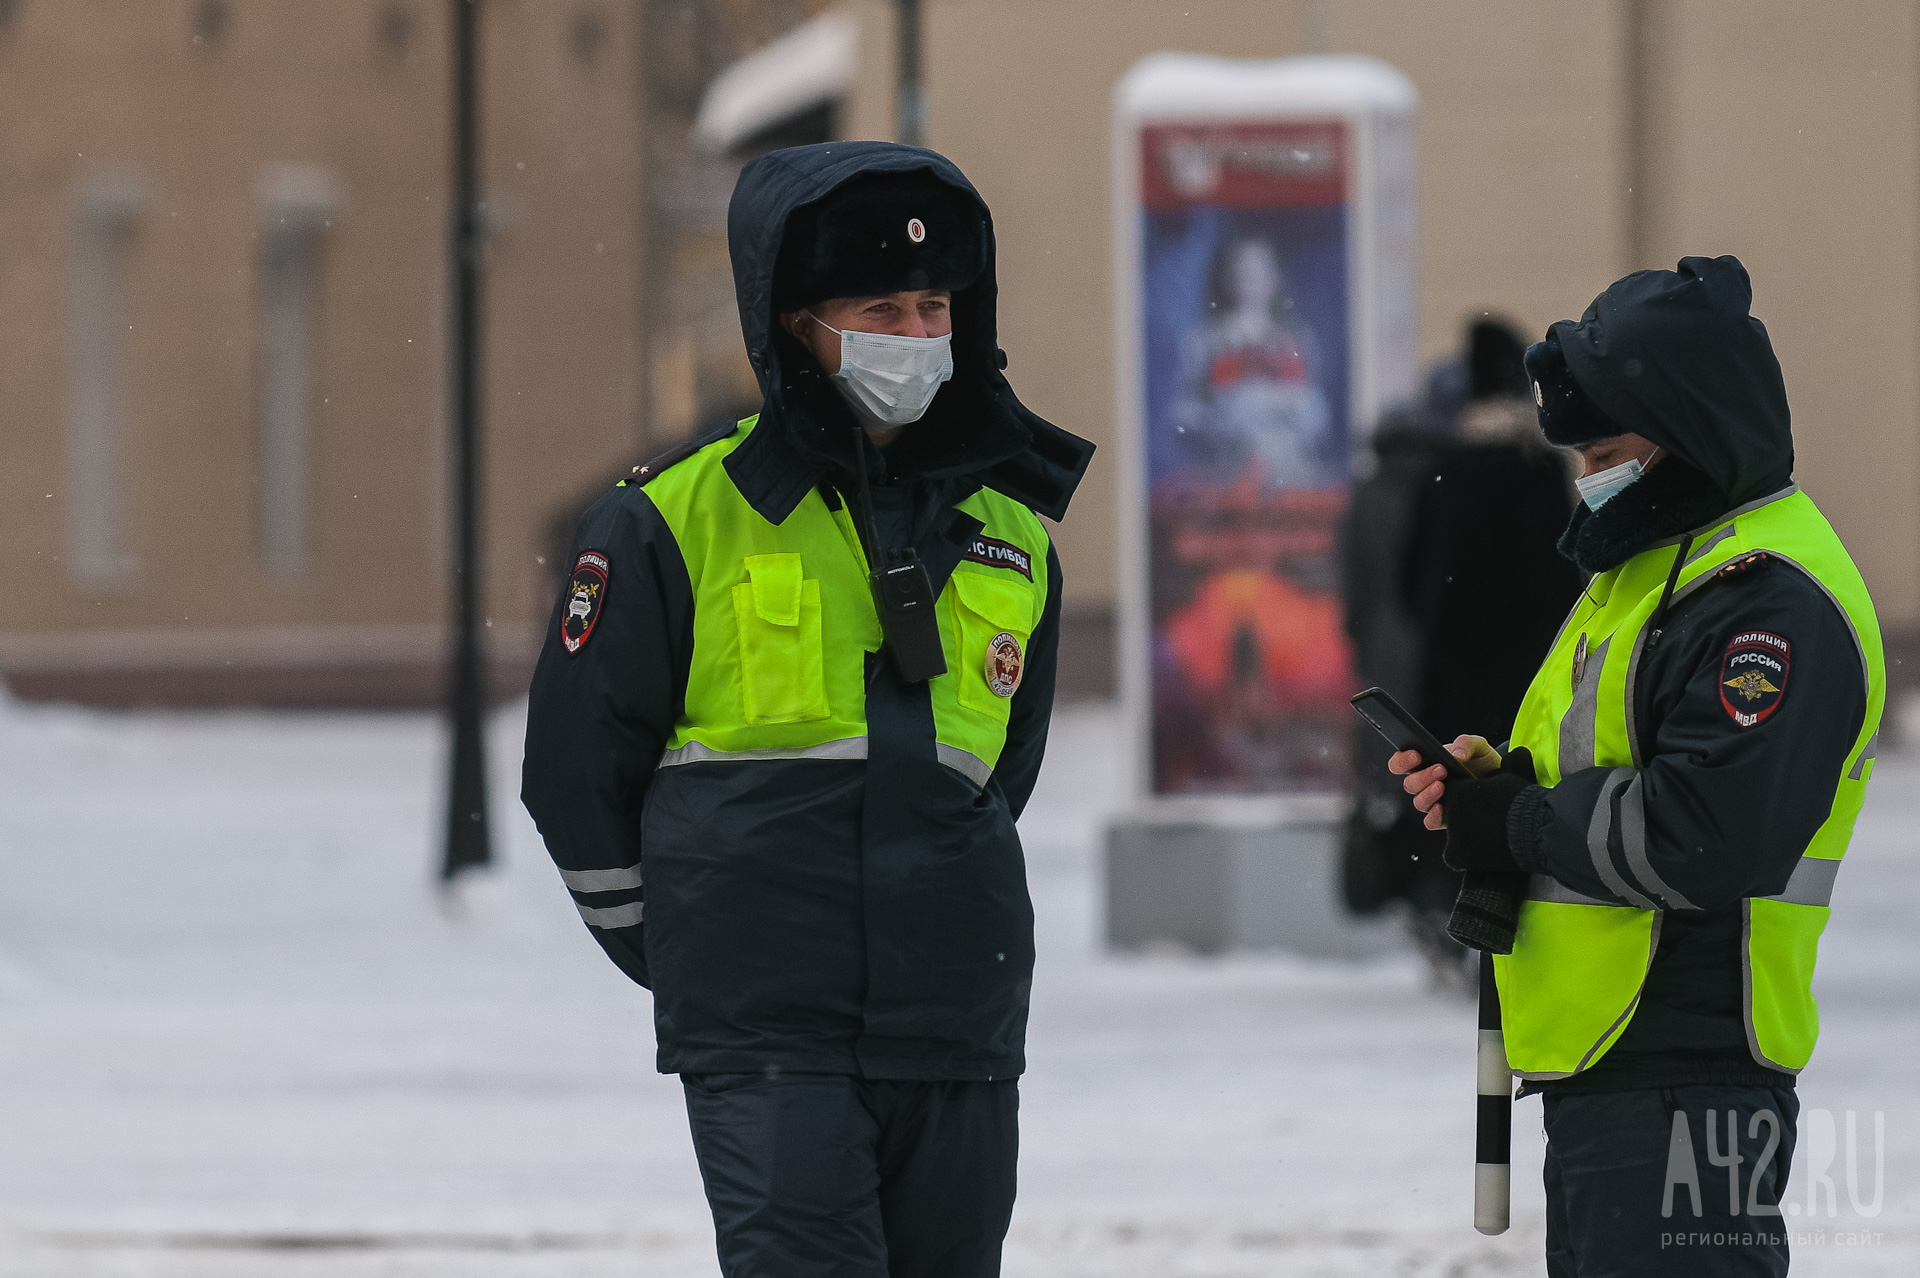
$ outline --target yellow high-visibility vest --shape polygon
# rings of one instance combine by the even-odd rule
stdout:
[[[733,433],[658,475],[644,489],[677,539],[694,595],[694,644],[683,715],[667,744],[661,767],[713,760],[866,758],[866,659],[884,643],[869,587],[867,560],[848,509],[832,509],[817,489],[777,526],[752,509],[721,463],[756,427],[754,416]],[[956,505],[984,526],[942,589],[936,606],[948,672],[929,681],[936,749],[940,761],[984,786],[999,760],[1032,635],[1047,604],[1049,538],[1036,516],[1023,504],[985,487]]]
[[[1830,813],[1805,849],[1784,893],[1742,900],[1745,1015],[1750,1051],[1759,1064],[1795,1074],[1808,1063],[1818,1035],[1818,1009],[1810,984],[1836,873],[1863,802],[1885,697],[1885,673],[1881,634],[1872,601],[1849,554],[1811,499],[1795,488],[1739,509],[1695,535],[1673,596],[1676,604],[1729,562],[1756,551],[1808,575],[1840,609],[1851,629],[1868,694],[1867,714],[1844,763]],[[1546,876],[1536,876],[1521,910],[1513,953],[1495,958],[1509,1065],[1517,1075],[1541,1079],[1565,1077],[1593,1066],[1618,1039],[1634,1014],[1657,941],[1663,910],[1585,898]],[[1517,718],[1511,745],[1531,751],[1540,785],[1555,786],[1566,775],[1596,767],[1614,769],[1600,793],[1603,806],[1623,787],[1637,800],[1637,770],[1643,759],[1634,724],[1634,685],[1650,623],[1677,552],[1677,538],[1593,579],[1528,690]],[[1622,811],[1627,857],[1644,859],[1644,826]]]

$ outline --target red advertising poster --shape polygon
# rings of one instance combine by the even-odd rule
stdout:
[[[1350,143],[1347,123],[1334,120],[1160,123],[1139,130],[1144,424],[1148,510],[1152,787],[1160,795],[1339,789],[1345,782],[1352,678],[1339,601],[1334,538],[1348,498],[1352,392],[1349,338]]]

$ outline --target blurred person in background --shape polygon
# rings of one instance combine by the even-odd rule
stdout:
[[[996,337],[993,233],[986,206],[958,169],[933,151],[857,141],[772,151],[744,168],[729,208],[729,239],[745,346],[765,394],[761,413],[644,466],[586,513],[573,550],[574,570],[532,683],[523,796],[593,935],[625,973],[653,991],[659,1070],[680,1074],[725,1278],[985,1278],[996,1273],[1015,1195],[1018,1093],[1034,953],[1032,910],[1015,822],[1036,783],[1053,699],[1062,581],[1037,511],[1060,518],[1093,449],[1024,409],[1007,383]],[[906,606],[875,607],[905,577]]]
[[[1456,939],[1495,955],[1508,1066],[1544,1099],[1547,1258],[1549,1275],[1786,1275],[1789,1263],[1781,1205],[1796,1138],[1796,1080],[1819,1036],[1811,979],[1836,875],[1866,793],[1885,694],[1884,656],[1874,605],[1849,555],[1818,508],[1793,482],[1794,451],[1783,379],[1741,262],[1730,256],[1628,275],[1601,294],[1580,320],[1556,323],[1524,359],[1545,437],[1580,455],[1582,500],[1558,545],[1591,578],[1527,691],[1504,756],[1484,735],[1461,735],[1450,748],[1477,777],[1457,784],[1407,751],[1390,760],[1431,829],[1447,828],[1446,862],[1468,876],[1452,926]],[[1463,618],[1462,652],[1498,636]]]
[[[1384,687],[1445,740],[1474,725],[1505,741],[1529,681],[1581,587],[1578,569],[1553,548],[1574,507],[1566,464],[1541,435],[1527,390],[1522,343],[1507,324],[1482,318],[1467,328],[1466,401],[1458,411],[1458,437],[1382,441],[1379,482],[1404,495],[1396,509],[1383,494],[1357,494],[1349,545],[1374,545],[1372,552],[1349,551],[1349,627],[1377,670],[1408,691],[1367,675],[1363,681]],[[1350,898],[1371,882],[1408,903],[1411,930],[1438,987],[1466,993],[1474,987],[1473,954],[1446,933],[1461,878],[1441,861],[1439,839],[1400,801],[1401,783],[1387,771],[1376,738],[1359,755],[1373,801],[1355,810],[1373,837],[1350,840]]]
[[[1427,642],[1424,624],[1407,606],[1401,586],[1405,554],[1420,499],[1432,482],[1451,422],[1430,403],[1392,410],[1383,416],[1370,441],[1377,461],[1371,474],[1356,483],[1339,532],[1344,622],[1352,646],[1355,675],[1361,687],[1382,687],[1418,717]],[[1440,837],[1424,829],[1417,814],[1409,814],[1399,778],[1388,772],[1379,734],[1363,722],[1357,723],[1353,756],[1355,802],[1345,830],[1342,854],[1343,896],[1350,911],[1374,915],[1393,902],[1413,902],[1417,877],[1437,867]],[[1457,983],[1457,964],[1433,967],[1435,981]]]
[[[1566,462],[1546,441],[1536,419],[1519,339],[1505,323],[1482,318],[1468,326],[1469,399],[1459,418],[1459,435],[1441,450],[1433,481],[1422,486],[1401,566],[1400,587],[1406,607],[1426,637],[1420,681],[1420,718],[1443,741],[1470,730],[1499,742],[1507,739],[1529,683],[1582,588],[1579,569],[1555,549],[1576,505]],[[1436,854],[1420,860],[1412,893],[1415,935],[1437,969],[1458,975],[1462,989],[1474,987],[1475,956],[1447,935],[1446,925],[1461,882]]]

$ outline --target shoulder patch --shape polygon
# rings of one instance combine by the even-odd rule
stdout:
[[[1031,582],[1033,578],[1031,558],[1028,552],[1010,543],[983,535],[977,535],[971,539],[962,555],[963,560],[1015,571]]]
[[[604,550],[590,549],[581,552],[578,556],[565,592],[560,624],[560,636],[568,654],[575,654],[584,647],[604,610],[610,573],[610,563]]]
[[[1719,675],[1721,701],[1728,715],[1742,728],[1755,726],[1771,716],[1784,698],[1790,669],[1791,645],[1788,640],[1772,632],[1753,631],[1736,634],[1730,641],[1722,657]]]
[[[635,467],[627,479],[621,481],[621,485],[641,487],[660,474],[690,457],[709,445],[730,437],[739,430],[739,424],[735,423],[726,427],[707,432],[678,444],[640,466]]]

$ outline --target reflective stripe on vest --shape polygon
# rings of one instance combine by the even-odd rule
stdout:
[[[734,762],[812,759],[835,760],[866,760],[868,753],[867,739],[862,736],[799,747],[773,747],[732,751],[717,750],[698,740],[691,740],[680,746],[664,752],[658,765],[662,768],[700,762]]]
[[[742,497],[722,463],[758,424],[750,417],[733,436],[710,445],[646,483],[645,491],[678,543],[694,596],[694,644],[684,707],[659,766],[670,767],[699,762],[867,758],[865,703],[868,656],[883,646],[870,592],[865,555],[847,510],[830,508],[819,491],[810,491],[783,523],[771,524]],[[1047,605],[1048,538],[1036,515],[1019,503],[984,487],[956,505],[982,525],[979,537],[945,583],[936,605],[949,672],[929,682],[936,755],[943,764],[981,787],[988,783],[1005,743],[1014,691],[1024,671],[1030,637]]]
[[[1593,1065],[1612,1046],[1631,1019],[1657,943],[1663,911],[1697,907],[1658,876],[1647,855],[1645,794],[1639,770],[1645,763],[1634,717],[1634,693],[1652,614],[1677,552],[1672,542],[1646,551],[1590,583],[1527,692],[1511,742],[1532,751],[1540,784],[1555,787],[1564,776],[1597,767],[1610,769],[1588,825],[1588,849],[1593,870],[1615,899],[1597,900],[1535,875],[1523,904],[1513,954],[1496,957],[1509,1062],[1516,1073],[1533,1078],[1563,1077]],[[1828,917],[1833,885],[1869,780],[1886,686],[1881,639],[1872,603],[1851,559],[1811,499],[1792,488],[1734,511],[1696,538],[1686,556],[1673,599],[1682,601],[1730,561],[1758,550],[1811,578],[1834,603],[1852,631],[1868,693],[1867,715],[1844,763],[1832,809],[1779,894],[1743,901],[1743,984],[1749,1046],[1756,1062],[1791,1073],[1805,1066],[1817,1037],[1818,1015],[1810,984],[1818,940]]]
[[[828,742],[809,747],[770,748],[730,752],[716,750],[695,739],[664,753],[658,766],[662,768],[700,762],[740,762],[805,759],[844,760],[865,760],[868,756],[868,743],[865,737]],[[936,755],[940,762],[984,787],[992,774],[993,768],[977,756],[959,748],[936,741]]]

